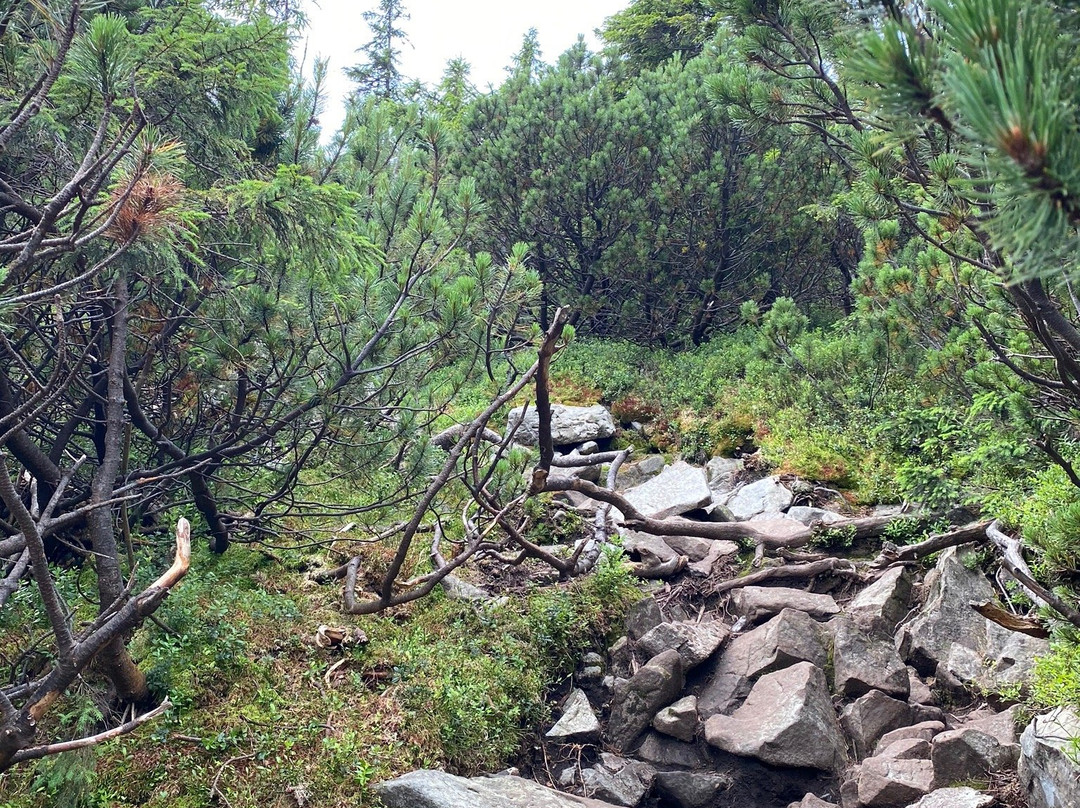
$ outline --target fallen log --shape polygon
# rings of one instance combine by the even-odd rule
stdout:
[[[852,540],[862,540],[882,536],[889,524],[899,521],[909,521],[920,517],[910,514],[864,517],[841,520],[830,524],[817,523],[812,526],[803,526],[782,535],[769,532],[764,523],[750,521],[730,522],[700,522],[679,517],[656,519],[642,513],[622,495],[582,479],[562,476],[546,477],[543,490],[550,492],[561,491],[575,491],[595,500],[616,507],[623,515],[623,524],[626,528],[660,536],[689,536],[708,539],[741,540],[750,543],[764,551],[789,550],[805,546],[816,538],[834,531],[851,531]]]
[[[836,557],[831,557],[820,560],[806,563],[772,567],[740,577],[720,582],[712,588],[713,593],[718,594],[742,587],[756,585],[765,582],[779,580],[808,580],[823,574],[832,574],[856,580],[865,583],[869,577],[860,572],[858,565],[854,562]]]
[[[881,554],[870,564],[873,569],[883,570],[893,565],[915,561],[947,548],[973,542],[981,542],[985,540],[990,521],[979,521],[970,523],[930,537],[922,542],[901,547],[891,544],[882,549]]]

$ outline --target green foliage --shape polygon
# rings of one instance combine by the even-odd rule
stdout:
[[[677,53],[687,59],[696,55],[715,34],[719,26],[719,18],[710,3],[699,0],[633,0],[626,8],[606,19],[601,34],[605,42],[614,46],[627,57],[637,70],[657,67]]]
[[[1074,709],[1080,708],[1080,645],[1073,639],[1059,639],[1053,643],[1049,654],[1036,660],[1031,683],[1031,698],[1038,709],[1062,706]]]

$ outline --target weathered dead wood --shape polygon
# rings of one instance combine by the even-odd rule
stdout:
[[[21,750],[13,755],[11,761],[12,765],[52,755],[90,747],[106,741],[129,733],[166,712],[172,705],[171,701],[166,697],[159,706],[116,727],[106,731],[74,740],[38,746]]]
[[[634,576],[645,579],[664,579],[672,577],[683,571],[688,563],[688,557],[679,555],[664,562],[635,562],[628,565],[628,569]]]
[[[561,308],[556,311],[547,339],[541,345],[535,367],[536,393],[536,406],[539,420],[538,441],[540,456],[538,465],[534,469],[529,491],[530,495],[542,492],[554,457],[554,448],[551,429],[552,417],[549,388],[550,363],[557,347],[557,340],[567,321],[567,313]]]
[[[995,520],[986,528],[986,535],[1000,555],[1002,560],[1002,566],[1006,571],[1020,586],[1026,597],[1039,607],[1044,607],[1048,605],[1046,599],[1024,583],[1022,579],[1033,580],[1033,576],[1022,554],[1020,540],[1009,536],[1001,530],[999,521]],[[1022,575],[1018,578],[1012,571],[1017,569]]]
[[[793,549],[804,546],[820,535],[838,531],[849,531],[853,540],[862,540],[883,535],[887,526],[897,521],[905,521],[917,518],[913,515],[880,516],[846,519],[826,525],[820,523],[781,535],[771,533],[759,523],[753,521],[716,523],[695,521],[679,517],[656,519],[644,515],[623,496],[583,479],[559,476],[546,478],[546,491],[575,491],[595,500],[612,505],[623,513],[623,525],[629,529],[660,536],[682,535],[708,539],[739,540],[749,541],[763,550]]]
[[[1009,630],[1044,639],[1049,637],[1050,633],[1042,623],[1035,619],[1022,617],[1012,614],[990,601],[980,603],[972,603],[971,608],[987,619]]]
[[[594,565],[599,557],[602,547],[609,539],[609,520],[611,507],[610,503],[602,503],[594,515],[594,534],[591,540],[583,541],[579,550],[584,550],[582,557],[574,569],[575,574],[583,574],[589,571]],[[633,451],[631,447],[614,453],[605,482],[607,490],[614,490],[618,473],[620,468]]]
[[[1010,538],[1000,530],[1000,523],[995,519],[987,528],[986,534],[1000,555],[1002,565],[1017,582],[1034,596],[1032,601],[1048,606],[1059,613],[1063,618],[1080,629],[1080,611],[1053,592],[1035,581],[1022,557],[1019,540]]]
[[[450,450],[468,427],[468,424],[455,424],[433,436],[430,440],[431,444],[446,451]],[[489,428],[484,428],[477,433],[477,439],[495,444],[501,443],[503,439],[498,433]]]
[[[942,533],[933,535],[922,542],[902,547],[890,546],[883,549],[879,555],[870,565],[875,569],[882,570],[895,564],[916,561],[941,550],[973,542],[981,542],[985,540],[989,521],[980,521],[967,524]]]
[[[869,580],[869,576],[861,572],[858,565],[854,562],[836,557],[831,557],[808,563],[771,567],[748,575],[719,582],[711,590],[718,594],[739,588],[777,580],[808,580],[823,574],[829,574],[844,577],[864,583]]]
[[[631,451],[632,447],[625,450],[595,453],[587,455],[572,453],[564,455],[555,455],[551,462],[551,467],[566,468],[573,468],[594,466],[614,462],[626,453]],[[610,490],[614,485],[607,485]],[[626,460],[624,456],[620,464]]]

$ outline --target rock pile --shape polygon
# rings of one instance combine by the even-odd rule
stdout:
[[[1035,657],[1047,651],[1046,641],[1003,629],[975,612],[970,605],[994,599],[988,578],[956,547],[946,550],[921,582],[909,567],[896,565],[842,603],[826,592],[769,585],[731,588],[724,616],[663,615],[656,601],[647,597],[629,612],[625,634],[600,658],[583,665],[575,687],[559,704],[561,716],[546,734],[547,744],[566,744],[567,754],[548,757],[568,761],[545,772],[562,793],[533,791],[518,799],[509,795],[521,786],[514,778],[456,779],[438,772],[424,797],[408,790],[410,802],[397,797],[400,779],[380,787],[386,805],[483,808],[497,780],[501,806],[704,808],[990,808],[995,798],[970,787],[999,772],[1017,770],[1032,808],[1080,806],[1080,772],[1070,740],[1080,736],[1080,716],[1061,710],[1034,719],[1018,738],[1016,709],[970,708],[981,695],[1014,692],[1029,678]],[[753,522],[774,532],[837,520],[839,513],[798,504],[790,487],[778,476],[744,482],[743,461],[716,458],[702,468],[653,456],[623,466],[616,485],[636,510],[653,519],[687,514],[702,520]],[[691,574],[709,575],[716,561],[739,551],[733,542],[621,532],[626,552],[661,563],[685,556]],[[607,436],[607,422],[598,417],[589,438],[579,425],[590,421],[588,412],[556,413],[574,441]],[[527,416],[518,434],[528,434]]]

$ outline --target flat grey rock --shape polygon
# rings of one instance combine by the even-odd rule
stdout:
[[[879,690],[891,696],[907,700],[910,690],[908,670],[891,643],[868,637],[849,617],[839,616],[829,621],[828,626],[834,637],[834,692],[847,698],[857,698],[873,690]]]
[[[596,798],[627,808],[634,808],[640,803],[651,788],[656,771],[648,764],[603,752],[598,763],[582,770],[582,782],[585,792]]]
[[[801,662],[779,671],[762,676],[755,684],[743,705],[730,716],[714,715],[705,722],[705,737],[710,744],[733,754],[752,757],[775,766],[816,768],[825,771],[838,771],[846,761],[846,743],[835,715],[826,679],[820,669],[807,662]]]
[[[588,407],[569,406],[560,404],[551,404],[552,420],[551,428],[553,444],[559,446],[609,438],[615,434],[615,424],[608,410],[599,404]],[[539,415],[535,407],[530,406],[523,416],[524,407],[513,408],[508,415],[507,432],[517,428],[514,438],[515,442],[525,445],[538,445]]]
[[[792,504],[795,495],[780,481],[779,476],[771,476],[738,488],[723,504],[739,520],[748,520],[757,515],[768,512],[782,512]]]
[[[574,689],[566,698],[563,704],[563,713],[559,720],[548,731],[544,736],[554,740],[566,742],[584,742],[599,739],[601,728],[596,715],[592,708],[584,691],[580,689]]]
[[[826,633],[824,627],[802,612],[792,609],[786,609],[771,620],[747,633],[734,637],[711,663],[706,684],[699,695],[698,709],[703,718],[718,713],[728,713],[740,704],[749,692],[753,682],[761,675],[781,669],[802,661],[807,661],[822,669],[827,666]]]
[[[682,660],[684,673],[697,666],[711,657],[730,634],[730,630],[722,621],[661,623],[639,639],[638,648],[650,657],[672,648],[678,652]]]
[[[949,784],[983,779],[990,773],[1014,768],[1019,755],[1019,747],[1015,745],[1003,745],[994,737],[976,729],[966,728],[942,732],[936,735],[932,743],[932,760],[940,783]]]
[[[656,477],[623,492],[623,496],[645,516],[660,519],[678,515],[712,504],[712,493],[707,484],[704,470],[683,461],[678,461],[663,469]],[[621,513],[616,513],[616,518],[621,518]]]
[[[826,619],[840,612],[840,608],[830,595],[810,593],[803,590],[783,587],[747,586],[733,590],[731,599],[736,611],[753,623],[780,613],[784,609],[790,608],[803,612],[816,619]]]
[[[621,491],[641,484],[661,473],[666,465],[666,461],[662,455],[649,455],[636,461],[624,464],[620,468],[616,478],[616,489]]]
[[[892,808],[905,805],[922,797],[932,791],[935,785],[934,765],[928,760],[873,757],[863,761],[858,770],[858,799],[860,804],[869,808]]]
[[[710,762],[707,754],[700,745],[681,741],[654,731],[647,731],[635,754],[638,758],[658,766],[669,767],[680,767],[686,769],[700,769],[709,766]]]
[[[745,469],[745,462],[740,459],[717,457],[713,457],[706,463],[705,468],[709,487],[717,494],[724,494],[729,492],[734,488],[737,475]]]
[[[911,804],[906,808],[989,808],[998,802],[993,796],[978,791],[969,787],[952,787],[938,789],[924,796],[917,802]]]
[[[387,808],[613,808],[611,803],[564,794],[542,786],[530,780],[512,776],[465,778],[439,771],[419,770],[376,785],[374,790]]]
[[[680,808],[700,808],[707,805],[711,805],[717,796],[731,786],[730,778],[715,772],[668,771],[658,773],[655,782],[657,791],[662,798]]]

